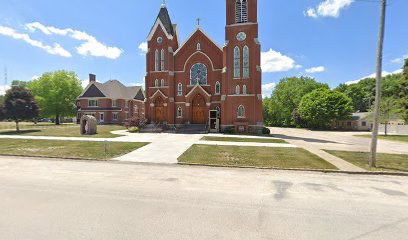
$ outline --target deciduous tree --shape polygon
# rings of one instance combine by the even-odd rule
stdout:
[[[333,121],[343,120],[350,119],[353,111],[352,100],[344,94],[337,91],[325,89],[318,89],[304,96],[301,101],[299,108],[300,117],[312,128],[317,128],[321,129],[328,128]]]
[[[0,108],[0,112],[1,112],[0,116],[2,119],[13,120],[16,124],[16,131],[19,131],[19,122],[27,120],[31,120],[38,117],[38,113],[39,113],[37,104],[34,99],[30,91],[26,88],[17,86],[13,86],[11,89],[6,92],[4,104]]]
[[[408,59],[405,59],[405,63],[403,69],[403,73],[400,82],[400,89],[399,93],[402,117],[408,125]]]
[[[61,70],[60,71],[44,73],[41,77],[29,83],[29,87],[32,91],[39,105],[41,110],[40,112],[42,117],[55,117],[57,126],[58,124],[59,126],[61,117],[74,116],[76,112],[75,102],[82,90],[81,82],[75,73]]]
[[[316,89],[321,88],[329,89],[328,84],[319,83],[315,81],[315,79],[307,77],[291,77],[282,79],[273,92],[271,98],[267,100],[267,106],[266,122],[273,126],[282,126],[284,127],[295,126],[296,124],[293,117],[293,111],[298,108],[300,103],[303,96],[311,92]]]

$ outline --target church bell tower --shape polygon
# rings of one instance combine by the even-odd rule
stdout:
[[[226,0],[226,21],[224,55],[224,68],[223,72],[224,86],[223,92],[226,109],[237,109],[244,110],[245,114],[241,113],[232,121],[238,124],[242,124],[241,129],[245,126],[247,131],[253,132],[263,125],[262,108],[262,93],[261,46],[258,37],[258,21],[257,0]]]

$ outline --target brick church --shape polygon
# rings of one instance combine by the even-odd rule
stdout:
[[[238,132],[260,132],[263,126],[262,105],[260,56],[261,46],[258,39],[257,0],[226,0],[226,12],[225,43],[222,47],[212,40],[201,28],[198,21],[197,28],[184,43],[180,44],[177,25],[172,23],[165,3],[162,4],[160,11],[148,36],[148,51],[146,55],[145,100],[145,116],[152,123],[166,123],[170,125],[203,124],[210,124],[211,128],[220,131],[228,127],[233,127]]]

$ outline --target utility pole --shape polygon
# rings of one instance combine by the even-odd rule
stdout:
[[[371,144],[370,161],[369,163],[370,167],[376,167],[377,153],[378,135],[380,119],[381,90],[382,70],[382,61],[384,36],[385,24],[386,6],[387,0],[381,0],[380,30],[379,34],[377,54],[377,58],[376,81],[376,93],[375,106],[374,117],[372,137]]]

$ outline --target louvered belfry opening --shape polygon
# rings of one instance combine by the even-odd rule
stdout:
[[[248,4],[247,0],[237,0],[236,3],[236,23],[244,23],[248,22]]]

